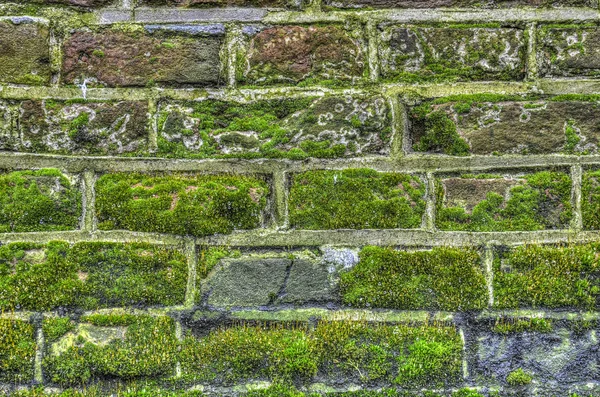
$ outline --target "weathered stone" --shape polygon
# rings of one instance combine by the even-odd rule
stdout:
[[[283,293],[278,302],[299,304],[308,303],[319,303],[331,301],[333,299],[327,266],[322,263],[317,263],[306,260],[293,259],[290,271]]]
[[[550,332],[520,332],[507,334],[500,334],[488,331],[481,331],[477,338],[477,351],[476,360],[473,370],[474,376],[485,381],[487,385],[506,385],[506,377],[512,372],[520,368],[532,376],[535,381],[532,385],[537,385],[544,391],[540,395],[569,395],[565,392],[573,384],[599,378],[598,348],[595,329],[579,333],[573,331],[561,325]],[[539,395],[531,392],[526,395]]]
[[[221,73],[220,50],[223,39],[221,34],[213,35],[204,31],[197,35],[165,33],[149,34],[138,31],[131,33],[113,30],[106,30],[98,32],[76,31],[65,41],[64,48],[63,74],[65,83],[74,84],[96,84],[110,86],[146,86],[158,83],[169,85],[217,85],[221,83]]]
[[[600,139],[600,126],[591,115],[600,111],[600,101],[566,101],[538,100],[518,102],[452,102],[431,106],[431,112],[442,111],[455,124],[457,133],[468,145],[470,153],[478,155],[503,154],[532,154],[565,153],[579,153],[586,154],[597,153]],[[420,140],[427,132],[422,118],[415,116],[411,130],[413,144],[419,145]]]
[[[29,100],[21,103],[19,109],[19,128],[10,130],[0,128],[0,149],[14,151],[42,153],[116,155],[146,151],[147,145],[147,102],[120,101],[116,102],[76,102],[49,100]]]
[[[541,76],[600,76],[600,29],[596,28],[572,27],[542,27],[538,32],[538,53],[537,53],[539,72]]]
[[[242,6],[253,7],[268,7],[291,8],[298,9],[304,1],[302,0],[140,0],[137,5],[144,6],[160,6],[183,7],[238,7]]]
[[[492,8],[503,8],[523,6],[536,7],[597,7],[596,1],[590,0],[493,0],[487,0],[482,2],[481,0],[325,0],[325,4],[332,8],[360,8],[364,7],[383,8],[430,8],[447,7]]]
[[[507,179],[503,178],[485,179],[475,179],[450,178],[441,180],[441,184],[444,191],[444,205],[447,207],[460,207],[470,214],[475,206],[487,197],[488,193],[492,192],[502,196],[507,201],[510,197],[510,189],[515,186],[525,183],[524,179]]]
[[[383,78],[401,81],[439,80],[484,80],[488,79],[509,80],[521,80],[524,76],[525,68],[524,63],[526,46],[522,30],[510,28],[440,28],[382,25],[381,45],[379,47],[379,57],[381,61],[381,70]]]
[[[207,279],[202,291],[209,294],[207,302],[210,306],[221,307],[241,307],[262,306],[274,302],[283,287],[288,269],[292,263],[290,259],[271,258],[259,259],[253,257],[233,260],[223,260]]]
[[[36,3],[49,4],[64,4],[73,6],[84,7],[101,7],[108,6],[114,4],[117,0],[32,0]]]
[[[244,104],[211,100],[199,102],[164,102],[160,104],[158,127],[158,154],[162,156],[177,157],[252,156],[273,157],[345,157],[372,154],[389,154],[392,125],[390,107],[382,96],[365,97],[355,96],[319,98],[281,99],[260,101]]]
[[[256,34],[250,41],[246,60],[241,60],[237,67],[241,69],[242,82],[252,84],[295,83],[306,80],[354,81],[361,78],[365,64],[363,47],[362,43],[340,27],[332,26],[282,26],[265,29]]]
[[[49,44],[49,32],[47,27],[27,18],[13,18],[13,21],[0,21],[0,81],[10,83],[39,85],[49,83],[51,75]]]

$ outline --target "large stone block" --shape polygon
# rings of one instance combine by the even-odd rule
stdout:
[[[600,29],[593,27],[568,25],[564,27],[553,25],[549,27],[542,26],[538,31],[538,49],[537,56],[540,75],[544,77],[596,77],[600,75]]]
[[[180,26],[166,27],[148,26],[144,29],[130,31],[107,29],[91,32],[82,30],[73,32],[64,43],[63,80],[68,84],[90,85],[95,84],[112,87],[125,86],[147,86],[156,84],[173,85],[218,85],[222,82],[220,54],[224,31],[221,25],[209,26]]]
[[[382,77],[388,80],[403,82],[457,80],[461,81],[476,80],[521,80],[525,74],[525,64],[526,42],[523,30],[512,28],[488,27],[467,28],[407,26],[380,24],[381,43],[378,47]]]
[[[499,8],[520,7],[520,6],[545,8],[558,7],[596,7],[597,3],[593,0],[492,0],[488,0],[483,2],[479,0],[325,0],[325,3],[328,8],[365,8],[369,7],[374,8],[424,8],[422,9],[453,7],[478,8]]]

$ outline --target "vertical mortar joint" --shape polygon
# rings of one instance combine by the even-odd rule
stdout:
[[[426,230],[430,232],[435,232],[435,180],[434,176],[432,172],[428,172],[426,175],[426,181],[427,185],[426,192],[426,206],[424,218],[422,227]]]
[[[487,244],[484,249],[483,261],[486,278],[486,282],[488,290],[488,307],[491,309],[494,305],[493,279],[493,276],[494,248],[491,244]]]
[[[275,207],[275,224],[277,229],[285,229],[289,227],[288,206],[288,201],[287,180],[286,182],[287,175],[285,171],[281,170],[278,170],[273,173],[273,184]]]
[[[43,352],[45,347],[45,343],[42,325],[41,326],[41,322],[37,329],[36,338],[36,348],[34,366],[34,379],[35,383],[42,384],[44,380],[43,379],[43,372],[42,368],[43,356]]]
[[[582,190],[582,175],[583,173],[582,166],[579,164],[571,166],[571,171],[572,187],[571,196],[571,201],[573,209],[573,217],[571,223],[571,228],[575,231],[580,231],[583,229],[582,208]]]
[[[83,198],[82,203],[83,209],[82,230],[89,232],[95,231],[97,226],[97,221],[95,211],[95,187],[96,175],[94,171],[90,170],[85,170],[83,174]]]
[[[198,260],[196,244],[195,239],[191,238],[186,240],[185,247],[185,253],[187,258],[188,264],[188,277],[186,289],[185,300],[184,305],[187,307],[193,307],[195,303],[196,291],[196,282],[197,264]]]
[[[527,80],[535,80],[538,78],[537,55],[537,26],[536,22],[532,22],[527,25],[528,42],[527,43],[527,53],[526,76]]]

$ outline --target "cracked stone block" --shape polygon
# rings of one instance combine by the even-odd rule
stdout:
[[[542,26],[538,31],[538,46],[537,57],[539,72],[542,77],[598,77],[600,73],[600,29],[593,27],[589,28],[583,27],[575,27],[571,25],[567,27],[548,27]]]
[[[389,153],[392,130],[391,110],[386,100],[380,95],[367,96],[348,95],[289,99],[260,100],[248,103],[227,102],[218,100],[193,101],[165,101],[160,104],[158,115],[158,155],[169,157],[281,157],[295,158],[318,157],[322,158],[370,155],[384,155]]]
[[[275,301],[284,285],[289,266],[293,263],[290,259],[272,258],[244,258],[232,260],[223,260],[207,279],[202,289],[202,293],[209,293],[207,302],[210,306],[221,307],[242,307],[263,306]]]
[[[303,260],[295,259],[293,261],[283,294],[278,300],[280,303],[292,303],[297,304],[326,302],[333,300],[331,285],[329,279],[329,273],[326,264]]]
[[[277,26],[264,29],[246,29],[248,42],[245,57],[238,60],[239,80],[246,84],[264,85],[281,83],[294,84],[304,81],[352,82],[362,79],[365,63],[365,53],[363,40],[341,27],[335,26]]]
[[[122,155],[146,152],[148,136],[146,128],[148,107],[146,101],[87,102],[83,101],[61,101],[45,99],[47,100],[28,100],[20,103],[13,112],[18,114],[18,128],[2,128],[15,123],[7,121],[10,111],[5,111],[4,123],[0,120],[0,149],[9,151],[85,155]],[[7,109],[0,104],[0,111]]]
[[[33,19],[25,17],[15,17],[10,20],[0,21],[0,82],[34,85],[42,85],[50,82],[51,74],[49,40],[49,30],[47,26],[37,23]]]
[[[411,113],[411,135],[413,150],[451,154],[495,155],[500,154],[548,154],[552,153],[579,154],[597,154],[600,137],[600,126],[590,114],[596,114],[600,108],[600,98],[580,97],[574,96],[572,100],[549,99],[530,100],[526,101],[494,100],[489,101],[473,99],[466,95],[462,100],[421,105]],[[462,153],[452,152],[448,145],[449,139],[444,140],[441,131],[448,136],[452,135],[464,145],[465,149]]]
[[[379,27],[381,34],[381,44],[378,49],[382,75],[385,79],[401,82],[414,82],[432,80],[456,80],[461,81],[494,79],[499,80],[519,80],[524,79],[526,43],[523,31],[519,29],[487,27],[475,28],[443,28],[389,25],[383,24]]]
[[[149,86],[160,84],[171,86],[184,85],[218,85],[222,82],[220,54],[224,36],[222,29],[198,29],[175,27],[173,31],[168,28],[156,29],[150,27],[144,30],[129,32],[108,29],[92,32],[79,30],[72,33],[63,45],[63,80],[66,84],[89,85],[99,85],[111,87],[128,86]]]

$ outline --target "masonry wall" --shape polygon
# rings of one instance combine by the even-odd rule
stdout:
[[[0,393],[13,396],[341,396],[345,397],[404,396],[600,396],[599,316],[600,230],[600,17],[598,0],[432,0],[251,0],[26,0],[0,2]]]

